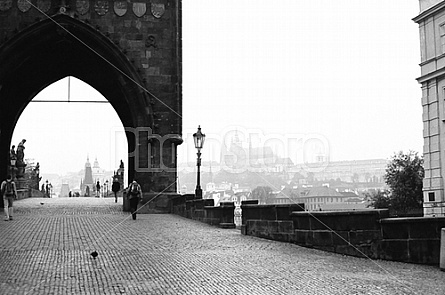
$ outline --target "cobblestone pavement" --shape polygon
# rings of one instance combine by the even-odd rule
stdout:
[[[236,229],[221,229],[173,215],[163,214],[139,215],[135,222],[128,214],[121,212],[121,203],[115,204],[114,199],[76,198],[62,199],[28,199],[15,202],[16,213],[13,221],[0,221],[0,294],[441,294],[445,294],[445,273],[436,266],[428,266],[355,258],[243,235]],[[96,250],[99,256],[95,259],[89,254]]]

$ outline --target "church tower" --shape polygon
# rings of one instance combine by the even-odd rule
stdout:
[[[91,170],[92,172],[92,178],[95,184],[98,180],[101,184],[104,180],[105,176],[105,170],[101,168],[100,167],[99,163],[96,157]]]
[[[91,194],[93,191],[94,183],[91,165],[89,161],[89,157],[87,155],[87,160],[85,164],[85,173],[83,181],[81,185],[81,194],[84,196],[91,196]]]

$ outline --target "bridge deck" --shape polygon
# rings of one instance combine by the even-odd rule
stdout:
[[[15,202],[16,213],[13,221],[0,221],[0,294],[445,294],[445,274],[437,267],[353,258],[278,242],[241,235],[238,229],[221,229],[173,215],[139,215],[137,220],[133,221],[128,214],[121,212],[121,203],[115,204],[113,199],[69,198],[63,199],[28,199]],[[99,256],[94,260],[89,254],[96,250]]]

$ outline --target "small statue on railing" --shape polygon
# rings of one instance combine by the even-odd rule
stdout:
[[[17,159],[18,163],[24,163],[24,148],[25,150],[24,143],[27,141],[24,139],[18,144],[17,149]]]
[[[9,159],[10,157],[10,164],[13,166],[15,166],[15,161],[17,160],[17,156],[15,150],[15,145],[12,145],[10,152]]]
[[[42,177],[39,175],[40,171],[40,165],[38,161],[36,165],[31,171],[30,179],[31,181],[29,186],[34,189],[39,190],[39,183]]]
[[[16,153],[17,161],[16,160],[17,173],[16,177],[19,178],[23,178],[25,170],[26,165],[24,161],[24,148],[25,150],[24,144],[26,141],[26,139],[22,139],[22,141],[18,144]]]

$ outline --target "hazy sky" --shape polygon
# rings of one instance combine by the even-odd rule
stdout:
[[[268,1],[228,0],[224,1],[184,0],[183,5],[183,131],[185,141],[179,150],[179,162],[196,161],[191,135],[200,124],[208,140],[203,151],[203,160],[218,159],[222,143],[229,141],[236,132],[246,145],[248,136],[254,146],[271,145],[276,152],[295,161],[305,160],[305,146],[290,143],[316,138],[323,143],[323,150],[331,160],[343,160],[387,158],[397,151],[411,149],[422,153],[421,89],[415,78],[420,77],[420,62],[418,26],[411,19],[419,13],[418,1],[394,0],[331,0],[309,1],[283,0]],[[79,104],[31,103],[20,118],[14,134],[13,144],[17,144],[23,137],[27,139],[25,157],[38,160],[44,173],[82,170],[88,153],[91,161],[97,157],[102,167],[108,170],[115,170],[121,158],[126,161],[126,142],[122,143],[121,123],[109,104]],[[82,86],[71,78],[71,99],[102,99],[99,93]],[[67,79],[48,89],[36,99],[63,99],[67,97]]]

